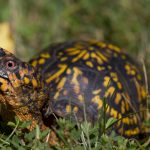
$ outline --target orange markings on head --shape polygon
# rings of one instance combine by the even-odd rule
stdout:
[[[5,79],[1,78],[0,79],[0,84],[1,82],[0,89],[2,91],[7,91],[8,87],[8,83]]]
[[[9,80],[12,81],[14,81],[16,77],[14,73],[9,73],[8,77],[9,75]]]
[[[9,76],[9,80],[13,83],[13,87],[19,87],[21,82],[20,81],[17,77],[15,73],[10,73]]]
[[[28,74],[28,70],[26,69],[21,69],[20,68],[19,73],[21,77],[22,79],[26,73],[27,74]]]
[[[21,82],[19,81],[21,80],[17,79],[15,80],[14,81],[14,85],[12,86],[16,87],[19,87]]]

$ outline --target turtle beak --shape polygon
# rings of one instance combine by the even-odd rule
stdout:
[[[6,72],[2,69],[0,69],[0,77],[7,79],[8,79],[8,76]]]

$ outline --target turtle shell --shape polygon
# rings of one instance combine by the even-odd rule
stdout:
[[[105,107],[105,111],[107,118],[112,117],[118,119],[118,121],[115,125],[115,132],[126,137],[134,137],[142,132],[142,124],[144,119],[146,106],[146,94],[145,85],[142,72],[141,73],[140,65],[138,64],[122,50],[116,46],[113,45],[95,41],[74,41],[72,42],[67,42],[56,44],[50,46],[40,53],[40,55],[30,61],[31,65],[36,68],[37,72],[41,75],[46,87],[48,87],[47,93],[48,91],[49,99],[45,103],[42,110],[43,115],[45,118],[49,116],[53,113],[61,117],[70,117],[75,120],[82,121],[86,119],[92,122],[98,121],[100,112]]]

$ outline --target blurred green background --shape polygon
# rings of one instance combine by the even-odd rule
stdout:
[[[150,71],[149,67],[150,63],[150,0],[0,0],[0,22],[9,22],[11,27],[12,36],[14,40],[16,53],[18,56],[25,60],[27,60],[37,53],[41,49],[53,42],[66,41],[72,39],[95,39],[112,43],[121,47],[126,50],[137,59],[140,61],[144,59],[149,77]]]

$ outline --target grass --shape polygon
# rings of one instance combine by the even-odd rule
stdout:
[[[29,122],[20,122],[17,118],[15,123],[9,123],[9,126],[13,127],[13,131],[8,135],[0,134],[0,149],[4,150],[8,149],[11,150],[15,149],[24,150],[30,149],[37,150],[46,150],[50,149],[55,150],[62,150],[60,149],[69,150],[96,150],[103,149],[101,150],[110,149],[114,149],[123,150],[127,149],[132,150],[138,150],[136,149],[143,150],[148,149],[148,145],[150,144],[150,138],[144,143],[141,144],[140,142],[134,139],[130,140],[125,138],[121,136],[118,136],[112,131],[109,136],[107,134],[103,133],[99,134],[99,123],[98,123],[93,126],[89,123],[86,121],[81,124],[77,127],[76,123],[70,122],[70,120],[60,119],[56,120],[59,127],[56,131],[57,136],[59,140],[57,144],[57,145],[50,147],[49,146],[48,142],[45,142],[45,140],[48,135],[51,131],[52,130],[40,131],[38,126],[31,132],[24,132],[24,131],[27,127],[29,124]],[[107,126],[111,126],[113,121],[112,117],[106,123]],[[106,131],[107,133],[108,131],[108,127]]]
[[[2,129],[0,131],[0,149],[3,150],[11,150],[15,149],[24,150],[30,149],[37,150],[62,150],[60,149],[67,150],[100,150],[98,149],[105,150],[127,150],[125,149],[134,150],[144,150],[149,148],[150,144],[150,138],[143,142],[141,142],[135,139],[127,139],[121,136],[115,134],[115,133],[112,129],[112,127],[118,120],[114,118],[109,118],[109,120],[106,116],[106,112],[107,108],[106,102],[104,99],[104,104],[102,108],[99,113],[99,119],[94,125],[87,121],[85,112],[84,114],[84,118],[85,120],[81,123],[78,122],[78,120],[74,121],[70,120],[72,119],[56,118],[56,124],[50,129],[48,129],[44,131],[40,131],[38,124],[35,129],[33,131],[29,132],[27,129],[31,122],[30,121],[26,122],[23,122],[19,121],[17,117],[15,118],[15,122],[10,122],[9,121],[7,125],[0,125],[6,128],[12,128],[8,134],[7,129],[6,130],[6,131]],[[50,135],[54,130],[57,136],[56,143],[55,145],[49,145],[48,139]]]

